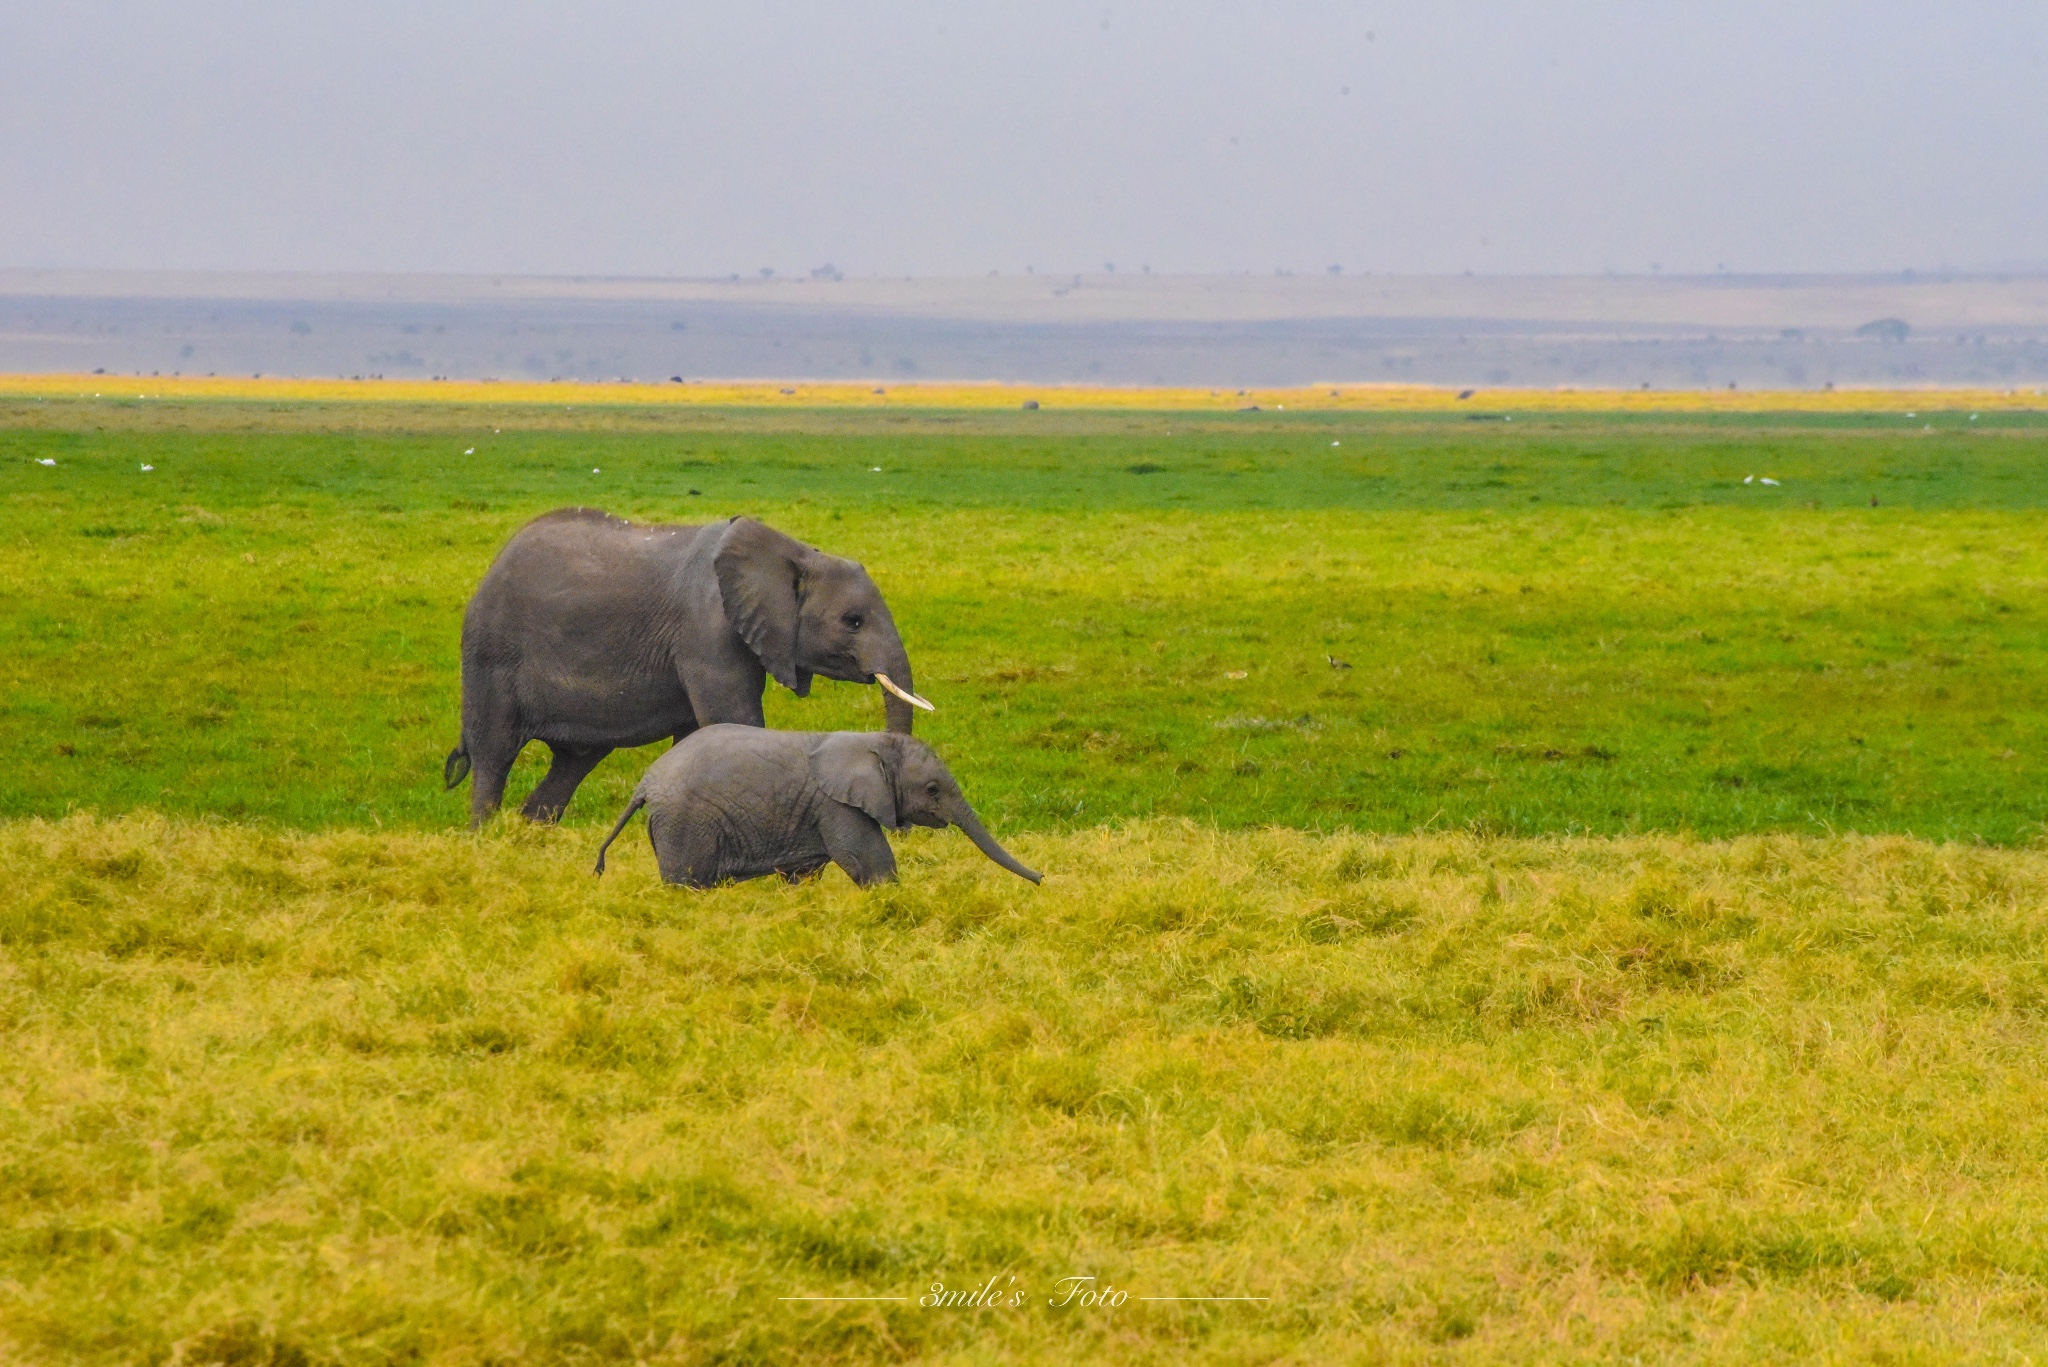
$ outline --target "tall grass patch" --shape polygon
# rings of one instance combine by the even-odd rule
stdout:
[[[22,1359],[87,1361],[916,1360],[1388,1360],[1935,1356],[2038,1347],[2048,1298],[2041,1076],[2048,855],[1888,838],[1591,839],[1232,832],[1169,820],[1014,838],[1048,881],[1036,890],[993,869],[955,833],[904,838],[902,884],[863,894],[835,871],[794,889],[770,880],[693,895],[664,888],[637,838],[601,881],[588,876],[589,833],[500,825],[480,834],[267,831],[143,815],[0,825],[0,1201],[0,1342]],[[1022,1303],[981,1310],[920,1306],[934,1284],[968,1291],[993,1279]],[[1072,1275],[1131,1293],[1116,1307],[1049,1306]],[[796,1295],[903,1296],[897,1301],[783,1301]]]

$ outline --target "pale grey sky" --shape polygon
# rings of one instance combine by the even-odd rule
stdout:
[[[857,275],[1099,270],[1420,272],[1883,271],[2048,263],[2048,7],[2030,0],[1739,0],[1577,3],[1066,3],[567,3],[13,0],[0,9],[0,266],[703,275],[835,266]]]

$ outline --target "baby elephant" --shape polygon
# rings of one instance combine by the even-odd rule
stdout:
[[[896,860],[883,830],[958,825],[992,861],[1037,885],[1042,878],[1003,849],[980,823],[949,772],[928,745],[905,734],[889,732],[792,733],[730,723],[699,728],[656,760],[637,785],[631,801],[599,851],[595,873],[604,873],[605,853],[638,809],[647,806],[649,836],[665,882],[700,888],[777,873],[795,882],[835,862],[860,886],[896,879]]]

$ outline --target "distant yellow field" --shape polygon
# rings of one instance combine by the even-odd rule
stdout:
[[[1256,405],[1261,411],[1442,411],[1484,409],[1532,412],[1807,412],[2035,409],[2048,398],[2038,386],[2008,389],[1702,390],[1675,391],[1508,388],[1457,389],[1437,386],[1358,384],[1248,390],[940,382],[876,385],[870,382],[695,381],[670,384],[190,377],[37,374],[0,376],[0,398],[209,399],[275,401],[716,406],[1003,409],[1034,401],[1045,409],[1234,411]]]

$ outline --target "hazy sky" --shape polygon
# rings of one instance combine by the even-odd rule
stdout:
[[[836,266],[851,275],[1097,270],[1430,272],[1855,271],[2048,263],[2048,6],[2033,0],[1714,0],[1697,3],[1061,3],[564,3],[10,2],[0,6],[0,265],[701,275]]]

